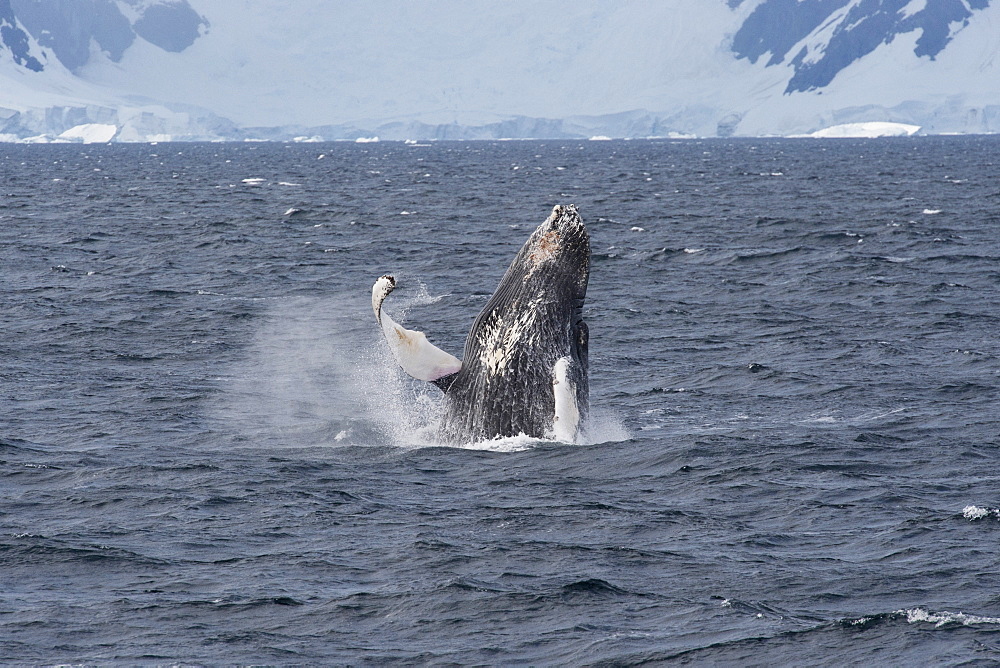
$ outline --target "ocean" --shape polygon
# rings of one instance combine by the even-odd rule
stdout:
[[[784,139],[278,144],[45,145],[0,147],[0,360],[0,663],[7,665],[638,665],[996,665],[1000,660],[1000,141],[995,136],[828,140]],[[370,307],[371,284],[383,273],[395,274],[399,287],[385,305],[395,319],[454,355],[517,250],[555,204],[576,204],[591,232],[593,255],[585,317],[590,329],[591,422],[585,442],[574,445],[519,437],[447,448],[433,441],[441,392],[404,376],[386,351]]]

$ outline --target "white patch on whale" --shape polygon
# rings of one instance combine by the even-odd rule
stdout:
[[[483,326],[483,330],[479,337],[481,348],[480,359],[485,369],[489,371],[493,376],[501,376],[505,374],[509,362],[515,350],[526,332],[532,332],[538,315],[537,308],[542,301],[540,297],[531,301],[514,322],[508,326],[497,314]]]
[[[575,384],[570,380],[569,371],[572,360],[568,357],[561,357],[556,362],[553,368],[553,389],[555,404],[552,431],[553,439],[564,442],[575,443],[580,424],[580,415]]]

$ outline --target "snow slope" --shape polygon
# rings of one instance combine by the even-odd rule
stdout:
[[[117,64],[97,59],[80,72],[86,80],[108,86],[122,86],[140,95],[155,97],[169,80],[172,99],[211,108],[243,125],[320,124],[416,119],[430,123],[480,123],[513,116],[560,118],[576,115],[601,115],[641,108],[658,108],[664,99],[695,105],[712,96],[704,78],[722,75],[725,83],[735,83],[743,70],[754,69],[724,54],[719,58],[721,34],[736,27],[736,15],[722,2],[670,1],[659,3],[631,0],[613,3],[595,1],[534,3],[528,13],[521,4],[440,0],[436,2],[382,1],[375,5],[314,0],[297,0],[292,11],[279,11],[275,2],[241,0],[191,0],[211,25],[207,35],[181,54],[152,54],[153,46],[138,44]]]

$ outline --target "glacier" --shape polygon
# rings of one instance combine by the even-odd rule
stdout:
[[[1000,132],[1000,0],[666,0],[662,3],[540,0],[529,7],[476,0],[444,0],[431,4],[384,0],[372,4],[298,0],[293,7],[275,0],[0,0],[0,141],[99,141],[110,131],[71,131],[82,126],[115,126],[109,141],[298,141],[413,140],[632,137],[802,136],[845,125],[863,134],[899,126],[919,127],[919,134]]]

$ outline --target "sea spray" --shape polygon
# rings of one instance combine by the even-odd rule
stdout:
[[[239,444],[274,447],[301,447],[335,445],[396,445],[393,426],[399,422],[401,392],[398,379],[375,338],[377,332],[367,316],[369,312],[363,299],[339,295],[321,298],[303,297],[267,302],[267,311],[244,356],[222,380],[222,392],[212,412]]]

